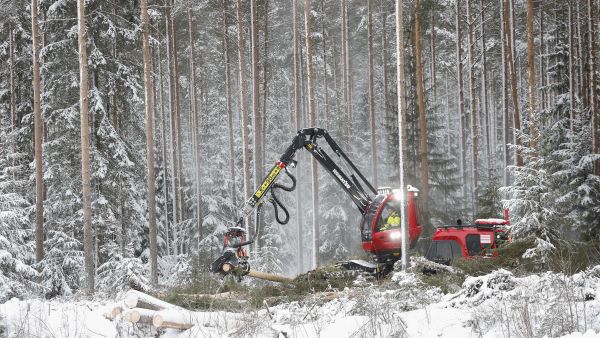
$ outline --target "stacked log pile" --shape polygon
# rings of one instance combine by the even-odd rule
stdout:
[[[104,313],[104,317],[110,320],[115,320],[119,315],[125,320],[132,323],[153,325],[157,328],[169,328],[185,330],[194,326],[195,318],[194,313],[141,292],[132,290],[127,293],[122,301],[107,307]]]

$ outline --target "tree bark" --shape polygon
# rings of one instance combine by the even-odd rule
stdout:
[[[146,141],[147,179],[148,201],[150,252],[150,281],[155,287],[158,283],[157,260],[157,234],[155,208],[156,201],[155,196],[154,150],[153,123],[154,107],[152,90],[153,90],[150,49],[149,42],[149,26],[148,5],[147,0],[140,0],[143,37],[143,53],[144,73],[145,95],[146,131]]]
[[[324,0],[321,0],[321,11],[322,15],[321,26],[321,32],[323,41],[322,44],[323,71],[323,82],[324,94],[323,117],[322,117],[324,128],[329,131],[329,88],[327,78],[328,80],[328,74],[327,55],[326,51],[327,45],[325,26],[326,14],[324,7]]]
[[[400,198],[401,234],[402,245],[401,258],[402,269],[406,270],[409,266],[408,245],[408,229],[406,221],[406,204],[405,206],[406,194],[405,175],[407,163],[407,147],[408,141],[406,123],[406,89],[404,67],[405,62],[404,49],[404,29],[403,4],[403,0],[396,0],[395,5],[396,13],[395,17],[396,25],[396,45],[397,93],[398,110],[399,154],[399,184],[403,192]]]
[[[177,110],[175,89],[177,85],[174,63],[173,38],[171,28],[171,7],[170,2],[165,7],[165,24],[167,49],[168,69],[169,101],[170,124],[169,124],[171,140],[170,145],[171,161],[172,165],[171,175],[172,205],[172,218],[171,229],[173,254],[178,255],[178,233],[177,224],[180,216],[179,211],[179,200],[177,196],[178,187],[177,182],[178,163],[177,158],[177,139],[176,108]]]
[[[183,170],[182,153],[182,136],[180,98],[179,81],[178,83],[179,75],[179,69],[177,49],[177,32],[175,26],[175,21],[172,17],[170,22],[172,53],[173,65],[174,79],[175,121],[175,138],[176,142],[175,144],[177,164],[176,171],[176,185],[177,189],[174,190],[177,200],[178,212],[179,217],[178,221],[184,220],[182,188],[182,174]],[[171,9],[175,8],[175,0],[171,0]],[[179,242],[183,248],[184,239]]]
[[[573,19],[573,4],[569,2],[567,6],[568,6],[568,26],[569,60],[568,68],[569,70],[569,111],[570,119],[569,124],[571,132],[575,131],[574,130],[574,113],[575,91],[575,76],[573,67],[574,63],[574,56],[575,48],[574,50]]]
[[[251,0],[251,56],[252,78],[252,97],[253,129],[253,151],[254,159],[253,163],[254,175],[254,192],[258,189],[263,179],[263,175],[260,164],[262,159],[260,157],[262,152],[261,135],[262,130],[261,123],[260,98],[260,85],[259,62],[258,19],[258,0]],[[260,213],[259,208],[256,208],[255,217],[255,226],[256,248],[260,248],[262,232],[262,222],[259,217]]]
[[[294,113],[296,130],[300,130],[302,127],[302,116],[300,104],[300,91],[301,87],[300,78],[301,75],[299,70],[300,64],[298,48],[298,43],[297,10],[296,0],[292,0],[293,30],[293,52],[294,74]],[[296,189],[296,200],[297,220],[298,224],[297,228],[298,244],[298,253],[297,251],[299,273],[304,272],[304,251],[303,238],[304,232],[302,228],[303,224],[302,202],[301,189]],[[302,186],[301,179],[301,172],[297,171],[297,181],[299,186]]]
[[[157,46],[157,55],[158,73],[159,93],[158,97],[159,103],[159,113],[161,125],[160,125],[162,157],[163,175],[163,185],[165,202],[164,203],[164,223],[163,225],[165,233],[166,254],[169,255],[170,251],[169,224],[168,226],[169,212],[169,204],[168,199],[169,195],[168,188],[168,178],[167,180],[168,172],[168,155],[166,146],[167,142],[166,135],[166,119],[163,98],[163,80],[162,63],[161,59],[162,55],[160,47],[161,43],[160,36],[160,28],[157,27],[157,37],[158,41]],[[157,26],[160,26],[158,22]]]
[[[456,12],[456,18],[455,22],[456,32],[456,47],[457,63],[456,61],[457,69],[458,95],[460,122],[459,133],[460,136],[459,151],[461,157],[460,162],[461,186],[461,194],[463,198],[466,198],[466,161],[466,137],[465,133],[466,125],[466,120],[464,103],[463,74],[462,70],[463,66],[462,55],[462,47],[460,21],[460,0],[456,0],[455,8]]]
[[[523,166],[523,158],[521,152],[521,138],[520,133],[521,129],[520,122],[520,115],[519,102],[517,90],[517,81],[512,48],[513,41],[511,39],[511,31],[512,31],[509,19],[509,0],[504,0],[504,33],[506,44],[507,60],[511,81],[511,86],[513,106],[513,113],[514,133],[516,149],[516,159],[515,164],[519,167]]]
[[[527,0],[527,21],[528,43],[528,67],[529,101],[530,135],[530,146],[532,150],[532,158],[536,158],[537,138],[536,110],[537,108],[536,97],[537,85],[536,87],[535,68],[535,53],[533,23],[534,17],[533,4],[533,0]]]
[[[374,87],[374,75],[373,46],[372,9],[372,0],[367,0],[368,21],[367,25],[368,43],[368,96],[369,106],[370,126],[371,136],[370,134],[371,148],[371,154],[373,182],[376,188],[378,185],[378,179],[377,166],[378,168],[376,137],[376,121],[375,110]]]
[[[313,69],[313,57],[311,21],[311,0],[304,0],[305,35],[306,47],[306,57],[308,97],[308,111],[309,125],[312,127],[316,126],[317,114],[315,107],[315,101]],[[316,159],[313,157],[311,161],[312,193],[312,199],[313,215],[312,219],[313,235],[313,268],[317,267],[319,263],[318,254],[318,249],[320,241],[319,219],[318,198],[318,175]]]
[[[32,27],[33,61],[33,99],[34,121],[34,136],[35,170],[36,192],[36,225],[35,229],[36,257],[36,262],[40,262],[44,256],[44,250],[43,246],[44,238],[44,210],[43,206],[44,194],[44,186],[42,172],[42,126],[43,124],[41,114],[41,80],[39,58],[40,58],[39,37],[38,10],[38,0],[32,0],[31,8],[32,14]],[[10,32],[11,46],[11,59],[12,63],[11,70],[11,87],[14,87],[14,58],[12,48],[12,38],[13,33],[11,28]],[[11,104],[14,99],[12,89],[11,91]],[[15,109],[12,104],[10,109]],[[14,112],[12,116],[14,119]]]
[[[250,175],[250,161],[248,152],[249,140],[248,117],[248,106],[247,91],[246,87],[247,79],[246,69],[244,27],[243,22],[244,18],[243,13],[243,0],[236,0],[236,14],[238,30],[238,38],[239,84],[240,105],[242,118],[242,152],[244,191],[244,199],[247,200],[251,195],[250,186],[251,188]],[[247,218],[244,223],[247,230],[250,230]]]
[[[600,142],[600,138],[598,132],[598,125],[596,89],[597,81],[595,59],[595,49],[596,45],[595,41],[594,22],[593,0],[588,0],[588,42],[589,64],[590,82],[589,86],[590,90],[590,98],[589,102],[591,117],[592,141],[592,154],[599,154]],[[596,160],[594,163],[594,175],[600,175],[600,161]]]
[[[196,225],[198,233],[198,251],[200,248],[200,243],[203,237],[202,197],[201,178],[201,163],[200,154],[201,156],[200,137],[199,132],[201,128],[198,114],[196,90],[197,86],[196,81],[197,77],[196,73],[195,58],[195,51],[193,29],[193,20],[190,1],[188,0],[188,8],[187,12],[188,20],[188,29],[190,49],[190,65],[189,63],[190,71],[190,113],[192,116],[193,125],[192,136],[195,167],[195,193],[196,205]]]
[[[507,168],[509,164],[509,155],[508,144],[509,126],[508,122],[509,116],[508,91],[507,76],[508,72],[506,51],[507,47],[507,38],[505,34],[504,23],[504,0],[500,0],[500,11],[501,19],[500,28],[501,46],[502,68],[502,98],[503,120],[502,136],[503,138],[503,185],[508,187],[509,181],[508,172]]]
[[[228,124],[229,156],[229,165],[231,184],[231,192],[232,206],[236,207],[236,194],[235,167],[234,137],[233,116],[231,100],[231,88],[229,46],[228,22],[227,18],[229,14],[228,11],[228,0],[223,0],[223,51],[225,71],[225,86],[226,108]],[[236,215],[232,215],[233,219],[235,219]]]
[[[11,23],[9,30],[9,58],[9,62],[10,92],[10,100],[11,122],[11,132],[14,131],[17,125],[16,99],[16,91],[15,78],[16,80],[15,69],[16,63],[14,53],[15,55],[14,46],[14,30]]]
[[[420,138],[420,156],[422,176],[421,187],[422,194],[421,205],[422,219],[425,223],[425,233],[429,235],[430,231],[428,216],[429,178],[429,167],[428,152],[427,133],[424,80],[423,69],[420,18],[420,0],[415,0],[415,17],[414,21],[415,27],[415,42],[416,76],[417,93],[419,120]]]
[[[470,108],[471,118],[471,140],[472,162],[471,173],[472,179],[471,186],[472,198],[471,200],[473,213],[477,214],[477,202],[476,204],[478,189],[478,139],[477,102],[475,86],[475,78],[474,69],[475,65],[474,56],[474,47],[473,26],[474,22],[471,10],[471,0],[467,0],[467,18],[468,34],[467,38],[468,50],[468,65],[469,87]]]
[[[481,106],[482,124],[485,120],[485,125],[486,157],[488,170],[491,170],[492,166],[492,153],[490,136],[493,134],[490,130],[491,130],[488,106],[487,76],[487,64],[486,55],[487,53],[485,33],[485,19],[484,0],[480,0],[480,30],[481,68]]]
[[[80,77],[80,106],[81,128],[82,174],[83,215],[84,235],[84,259],[86,275],[86,284],[87,294],[94,294],[94,280],[95,276],[93,240],[94,236],[92,232],[90,178],[89,130],[88,119],[88,80],[87,49],[86,45],[87,39],[85,15],[85,0],[77,0],[78,26],[79,67]]]

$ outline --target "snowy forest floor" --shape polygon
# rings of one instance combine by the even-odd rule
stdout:
[[[228,291],[233,297],[225,299],[200,298],[192,301],[175,293],[184,291],[180,289],[162,296],[167,300],[195,310],[193,314],[194,327],[186,331],[156,329],[147,325],[133,325],[119,318],[111,322],[102,316],[108,303],[112,303],[122,295],[93,300],[54,299],[49,301],[36,299],[28,300],[13,299],[0,305],[0,337],[290,337],[558,337],[600,337],[600,264],[573,274],[547,271],[534,273],[500,268],[477,275],[467,270],[482,266],[482,262],[466,262],[469,266],[465,271],[465,265],[452,268],[431,263],[420,257],[412,257],[412,267],[407,271],[395,271],[381,281],[362,273],[343,271],[330,266],[299,276],[289,286],[246,280],[241,285],[228,281],[217,286],[216,292]]]

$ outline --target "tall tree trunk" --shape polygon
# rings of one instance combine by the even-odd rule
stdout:
[[[321,26],[321,33],[323,38],[322,47],[323,69],[323,81],[324,99],[324,103],[322,112],[323,114],[322,118],[324,127],[327,130],[329,130],[329,88],[327,78],[328,80],[328,71],[327,56],[326,49],[327,51],[326,35],[325,26],[326,14],[324,7],[324,0],[321,0],[321,11],[322,15]]]
[[[155,208],[156,201],[155,196],[154,150],[153,125],[154,105],[152,92],[153,90],[150,49],[149,42],[149,26],[148,5],[147,0],[140,0],[143,37],[143,53],[144,73],[145,95],[146,129],[146,146],[148,203],[149,225],[150,253],[150,281],[155,287],[158,283],[157,260],[157,234]]]
[[[231,99],[231,88],[229,46],[228,23],[228,0],[223,0],[223,51],[225,71],[225,86],[226,108],[228,123],[229,157],[229,165],[231,184],[231,192],[232,206],[236,207],[236,194],[235,167],[234,136],[233,117]],[[235,215],[233,215],[233,216],[235,220]]]
[[[14,30],[11,23],[9,30],[9,50],[10,58],[9,56],[10,64],[9,63],[10,71],[9,69],[10,76],[10,94],[11,128],[11,132],[14,131],[17,125],[16,97],[16,91],[15,78],[16,80],[15,69],[16,63],[14,53],[15,55],[14,46]]]
[[[517,81],[515,68],[513,54],[513,42],[511,39],[511,31],[512,31],[509,19],[509,0],[504,0],[504,33],[506,44],[507,60],[511,81],[511,86],[513,106],[513,113],[514,133],[516,149],[516,159],[515,164],[519,167],[523,166],[523,159],[520,148],[522,143],[520,133],[521,129],[520,122],[520,115],[519,102],[517,90]]]
[[[534,39],[533,22],[534,18],[533,5],[533,0],[527,0],[527,21],[528,43],[528,64],[529,104],[530,132],[530,146],[532,149],[532,158],[536,158],[537,138],[536,111],[537,108],[536,97],[537,88],[536,84]]]
[[[85,15],[85,0],[77,0],[78,26],[79,67],[80,77],[80,107],[81,129],[82,173],[83,216],[84,230],[84,259],[86,275],[86,284],[87,294],[94,294],[94,280],[95,276],[93,244],[94,233],[92,233],[91,206],[90,175],[89,132],[88,117],[88,79],[87,50],[86,43],[87,39]]]
[[[245,45],[244,28],[243,19],[244,21],[243,8],[243,0],[236,0],[236,14],[238,30],[238,50],[239,72],[239,86],[240,104],[242,119],[241,123],[242,131],[242,156],[244,191],[244,199],[247,200],[251,195],[250,186],[251,188],[250,175],[250,161],[248,152],[249,140],[248,117],[248,104],[246,82],[247,84]],[[247,218],[245,222],[246,229],[250,230]]]
[[[463,75],[462,68],[463,68],[462,53],[462,47],[460,21],[460,0],[456,0],[455,6],[456,12],[456,18],[455,22],[456,32],[456,51],[457,59],[456,66],[458,86],[458,94],[460,127],[459,128],[460,134],[459,152],[461,157],[460,162],[461,186],[461,194],[463,199],[466,198],[466,191],[465,187],[467,186],[466,179],[466,137],[465,133],[466,125],[466,120],[464,102]]]
[[[253,149],[254,159],[253,163],[254,175],[254,190],[256,191],[261,183],[263,176],[260,164],[261,162],[260,156],[262,152],[261,135],[262,128],[261,123],[260,98],[260,85],[259,62],[258,19],[258,0],[251,0],[251,47],[252,87],[253,136]],[[260,213],[259,208],[256,208],[255,221],[255,236],[257,240],[255,244],[258,249],[260,246],[260,238],[262,235],[262,222],[259,218]]]
[[[376,188],[378,185],[378,175],[377,170],[378,164],[376,138],[376,124],[374,90],[374,78],[373,45],[372,11],[372,0],[367,0],[368,20],[367,26],[368,42],[368,89],[369,111],[370,120],[371,142],[371,154],[373,181]]]
[[[169,124],[171,140],[170,145],[171,161],[172,165],[171,176],[172,204],[172,221],[171,226],[173,254],[178,255],[178,223],[180,216],[179,212],[180,208],[178,204],[179,200],[177,196],[178,187],[177,182],[178,163],[177,156],[177,136],[176,111],[177,107],[176,102],[176,77],[174,64],[173,37],[172,38],[171,23],[172,19],[171,14],[171,6],[169,1],[165,8],[165,24],[167,49],[168,69],[169,101],[169,110],[170,122]]]
[[[40,55],[39,40],[38,7],[38,0],[32,0],[31,8],[32,14],[33,73],[33,80],[34,126],[35,170],[36,192],[36,228],[35,232],[36,254],[36,262],[40,262],[44,256],[44,250],[43,246],[44,238],[44,211],[43,207],[44,191],[44,186],[42,172],[42,134],[41,99],[40,67],[39,60]],[[11,84],[13,85],[14,77],[12,73],[14,68],[14,63],[11,69]],[[11,60],[14,62],[13,52],[11,49]],[[11,38],[11,47],[12,49],[12,28],[10,32]],[[11,89],[11,100],[15,99],[12,96],[13,91]]]
[[[389,91],[388,86],[388,51],[387,26],[387,21],[386,23],[387,15],[387,8],[385,5],[385,0],[382,0],[381,10],[382,14],[382,19],[381,17],[382,25],[382,60],[383,90],[383,108],[385,113],[384,115],[387,119],[389,112],[389,102],[388,95]],[[392,147],[389,144],[388,147]]]
[[[262,101],[261,126],[261,137],[260,141],[261,145],[260,163],[260,167],[263,173],[266,171],[265,166],[266,149],[265,144],[267,117],[267,105],[269,93],[268,82],[270,75],[268,54],[269,50],[269,1],[265,0],[264,5],[264,20],[263,33],[264,37],[263,46],[263,52],[262,69],[263,76],[262,83],[262,93],[263,97]],[[264,221],[263,226],[264,228]]]
[[[177,34],[175,26],[175,20],[171,17],[171,37],[174,78],[175,117],[176,149],[177,168],[176,175],[176,183],[177,189],[175,190],[177,201],[179,220],[180,221],[185,218],[183,206],[182,183],[183,168],[182,161],[182,136],[181,117],[180,92],[178,79],[179,77],[179,69],[177,49]],[[175,8],[175,0],[171,0],[171,9]],[[180,243],[183,247],[184,240],[182,239]]]
[[[304,0],[305,35],[307,59],[306,57],[308,96],[308,110],[309,126],[316,126],[317,114],[315,107],[315,101],[313,69],[313,55],[311,21],[311,0]],[[320,241],[319,220],[318,197],[318,175],[316,159],[313,157],[311,161],[312,191],[312,199],[313,215],[312,219],[313,233],[313,268],[317,267],[319,262],[318,255],[318,249]]]
[[[474,66],[475,68],[474,53],[474,45],[473,28],[474,22],[471,10],[471,0],[467,0],[467,18],[468,34],[467,38],[468,50],[468,65],[469,87],[470,108],[471,118],[471,129],[472,163],[471,171],[472,181],[471,187],[472,197],[471,201],[474,214],[477,214],[477,204],[476,204],[478,189],[478,124],[477,117],[478,113],[476,96]]]
[[[302,116],[300,104],[301,95],[300,92],[301,87],[300,78],[300,58],[298,49],[299,41],[297,19],[297,7],[296,0],[292,0],[293,30],[293,53],[294,75],[294,113],[296,130],[300,130],[302,127]],[[304,236],[303,223],[302,200],[301,189],[296,189],[296,200],[297,220],[298,226],[297,230],[298,242],[298,250],[297,254],[298,258],[298,272],[300,273],[304,271],[304,255],[303,234]],[[299,170],[297,173],[297,181],[299,186],[302,187],[301,178],[301,174]]]
[[[576,12],[577,30],[578,52],[578,67],[579,71],[578,73],[579,77],[578,90],[578,94],[586,107],[588,105],[587,84],[587,74],[586,70],[587,60],[587,55],[584,51],[584,45],[586,44],[583,38],[583,34],[582,21],[583,21],[585,25],[585,20],[582,20],[580,14],[580,5],[577,1],[575,5]]]
[[[429,194],[429,165],[428,154],[427,131],[425,103],[425,95],[422,53],[421,38],[420,15],[420,0],[415,0],[415,38],[416,76],[417,94],[419,118],[420,140],[420,156],[422,176],[422,195],[421,210],[425,224],[425,234],[429,234],[431,230],[429,226],[428,200]]]
[[[163,226],[165,233],[165,238],[166,250],[167,256],[170,252],[170,239],[168,219],[169,219],[169,204],[168,199],[169,195],[168,186],[168,156],[167,149],[166,126],[166,119],[163,98],[163,82],[162,61],[161,59],[162,55],[160,47],[162,43],[160,39],[160,26],[157,22],[157,37],[158,41],[157,46],[157,53],[158,75],[159,93],[158,97],[159,103],[159,107],[161,142],[161,146],[163,173],[163,185],[165,202],[164,203],[164,222]]]
[[[501,19],[500,28],[501,46],[502,68],[502,96],[503,124],[502,128],[503,148],[503,185],[508,187],[509,181],[508,171],[507,168],[509,164],[509,152],[508,145],[509,125],[508,121],[509,117],[508,90],[507,76],[508,72],[506,51],[507,47],[507,38],[505,34],[504,23],[504,0],[500,0],[500,11]]]
[[[589,103],[591,114],[592,140],[592,154],[600,154],[600,138],[598,134],[598,119],[596,90],[597,82],[595,59],[595,51],[596,45],[595,41],[594,22],[593,0],[588,0],[588,42],[589,62],[590,84],[589,86],[590,90],[590,103]],[[594,163],[594,175],[600,175],[600,161],[596,160]]]
[[[492,165],[492,153],[490,136],[493,134],[490,130],[491,129],[488,106],[487,76],[487,67],[486,56],[487,52],[486,47],[485,29],[484,0],[480,0],[480,30],[481,68],[481,101],[482,123],[485,121],[485,132],[486,150],[487,166],[489,171],[491,171]]]
[[[197,105],[196,90],[197,86],[196,81],[195,51],[193,29],[193,20],[190,1],[188,0],[188,8],[187,12],[188,20],[188,30],[190,49],[190,66],[190,90],[190,113],[192,116],[193,123],[192,138],[195,166],[195,183],[196,215],[196,225],[198,233],[198,251],[200,248],[200,243],[203,237],[203,232],[202,199],[201,176],[201,158],[200,160],[201,149],[200,144],[201,144],[199,131],[201,127],[200,125]]]
[[[407,146],[408,142],[406,120],[406,89],[404,67],[405,58],[404,53],[404,29],[403,4],[403,0],[395,0],[396,40],[396,47],[397,91],[398,113],[399,151],[399,181],[400,187],[403,191],[400,198],[401,234],[402,232],[401,241],[402,248],[401,255],[402,270],[406,270],[409,266],[408,247],[408,229],[406,221],[406,208],[405,201],[406,195],[405,174],[407,166]]]
[[[544,36],[545,32],[544,23],[544,17],[543,0],[540,0],[539,6],[540,10],[540,31],[539,35],[540,39],[540,57],[539,55],[540,61],[539,60],[540,68],[540,85],[541,89],[540,94],[540,108],[542,111],[546,109],[546,73],[544,65],[545,63],[545,56],[544,58],[545,51]]]
[[[348,144],[351,130],[350,109],[350,103],[348,77],[349,69],[348,62],[349,58],[347,55],[347,48],[346,48],[348,36],[347,25],[347,0],[341,0],[341,7],[340,5],[341,13],[341,54],[342,82],[341,86],[342,86],[344,114],[344,120],[347,122],[343,124],[345,138],[345,142]]]
[[[575,76],[573,67],[574,63],[574,56],[575,48],[574,50],[573,13],[573,4],[569,2],[567,6],[568,6],[568,30],[569,52],[569,62],[568,66],[569,72],[569,103],[570,119],[569,123],[571,132],[575,131],[574,130],[573,126],[574,124],[574,114],[575,92]]]

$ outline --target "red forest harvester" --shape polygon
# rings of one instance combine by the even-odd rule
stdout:
[[[357,267],[370,271],[380,271],[390,268],[396,260],[400,259],[401,245],[401,238],[399,217],[400,213],[399,190],[384,189],[377,191],[351,161],[329,134],[326,130],[318,128],[307,128],[299,131],[285,152],[275,164],[257,190],[245,203],[242,210],[242,214],[235,227],[243,228],[243,219],[249,215],[256,208],[261,208],[262,200],[266,193],[270,192],[269,200],[275,208],[275,217],[278,223],[285,224],[289,221],[289,214],[275,194],[275,190],[294,191],[297,182],[287,168],[294,167],[297,163],[294,158],[297,151],[304,148],[330,173],[341,189],[346,192],[361,214],[361,219],[356,221],[359,225],[363,248],[374,256],[374,264],[359,260],[347,262],[347,266]],[[408,185],[407,194],[409,241],[410,247],[414,247],[421,232],[417,202],[418,190]],[[246,260],[230,254],[237,251],[228,250],[211,265],[211,271],[223,274],[239,271],[243,274],[249,267]],[[316,141],[324,140],[338,157],[344,160],[343,167],[350,172],[345,172],[332,159]],[[285,186],[275,182],[283,170],[292,181],[292,186]],[[281,220],[278,209],[284,211],[285,217]],[[367,187],[366,192],[358,178]]]
[[[504,244],[511,241],[510,232],[510,223],[508,217],[508,210],[505,210],[505,219],[498,219],[494,218],[486,219],[477,219],[472,225],[466,225],[458,224],[438,227],[433,236],[431,245],[428,250],[425,257],[432,261],[449,265],[453,259],[482,256],[487,257],[493,257],[498,255],[495,249]]]

